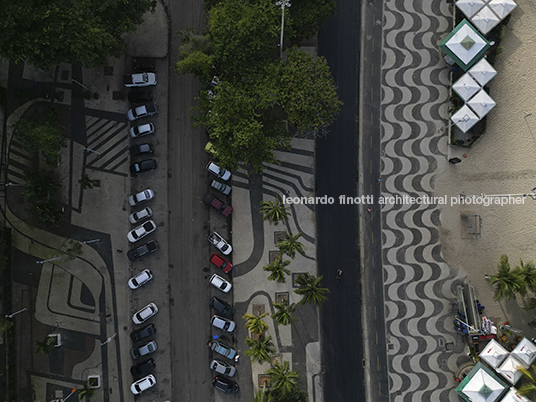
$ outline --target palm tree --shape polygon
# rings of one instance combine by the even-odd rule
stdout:
[[[520,277],[524,287],[528,288],[531,292],[536,292],[536,269],[535,265],[533,261],[528,262],[525,264],[521,258],[520,261],[520,266],[516,266],[514,272]]]
[[[266,383],[264,383],[262,389],[259,389],[259,390],[255,395],[253,402],[272,402],[273,398],[271,397],[270,392],[266,392]]]
[[[287,254],[289,257],[294,258],[297,251],[298,252],[303,255],[305,254],[305,247],[301,243],[297,241],[302,235],[302,232],[294,236],[287,232],[286,235],[286,239],[276,244],[276,246],[282,254]]]
[[[78,394],[80,400],[84,399],[89,400],[95,394],[96,390],[96,389],[90,387],[88,381],[84,381],[83,384],[83,388],[75,390]]]
[[[518,370],[523,374],[524,380],[522,383],[523,385],[518,389],[519,394],[526,396],[530,396],[533,401],[536,396],[536,366],[532,365],[528,370],[523,367],[517,367]]]
[[[290,214],[288,211],[290,208],[281,203],[279,196],[276,196],[275,202],[273,201],[262,201],[260,204],[260,211],[263,215],[263,221],[268,220],[270,224],[277,224],[281,221],[287,221]]]
[[[261,334],[257,339],[246,338],[245,342],[249,349],[245,351],[245,354],[249,356],[254,360],[256,360],[260,363],[263,363],[265,361],[271,361],[270,354],[275,352],[275,348],[272,341],[271,342],[272,337],[265,338],[265,334]]]
[[[268,325],[261,319],[268,315],[268,313],[264,313],[259,316],[257,316],[250,314],[245,314],[243,317],[246,321],[245,327],[255,334],[262,334],[268,329]]]
[[[295,310],[295,303],[288,305],[288,301],[284,301],[281,303],[273,303],[273,305],[277,310],[272,316],[272,317],[278,325],[285,325],[292,324],[294,320],[293,314]]]
[[[290,276],[291,271],[286,268],[290,263],[290,261],[283,261],[280,253],[274,261],[268,264],[267,266],[263,267],[263,270],[267,271],[272,273],[268,276],[268,280],[275,280],[280,283],[285,283],[286,281],[285,274]]]
[[[313,303],[319,307],[322,307],[323,303],[329,299],[325,295],[325,293],[329,293],[329,289],[321,287],[321,280],[323,279],[323,275],[317,278],[313,275],[306,273],[297,276],[295,280],[299,287],[299,288],[295,290],[295,293],[304,296],[300,302],[301,305],[304,305],[308,303]]]
[[[496,285],[494,300],[497,301],[503,299],[507,299],[507,300],[515,298],[515,293],[526,294],[526,289],[518,272],[511,270],[507,255],[502,255],[499,262],[496,276],[490,275],[486,276],[492,285]]]
[[[37,347],[36,353],[41,353],[47,355],[51,353],[54,348],[55,341],[53,337],[46,336],[42,342],[38,341],[35,342],[35,343]]]
[[[284,394],[291,392],[298,389],[298,384],[299,376],[296,371],[290,371],[289,365],[289,361],[284,361],[282,365],[278,362],[267,372],[270,378],[271,389],[277,389],[282,390]]]

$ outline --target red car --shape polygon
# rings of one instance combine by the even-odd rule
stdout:
[[[214,264],[223,271],[223,272],[228,273],[230,272],[232,268],[232,264],[226,260],[222,257],[215,253],[214,252],[210,258],[210,262]]]
[[[212,194],[208,192],[207,192],[203,199],[205,203],[210,205],[215,208],[218,212],[219,213],[226,217],[230,215],[232,211],[232,207],[223,202],[216,197]]]

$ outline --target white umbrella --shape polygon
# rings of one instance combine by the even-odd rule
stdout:
[[[498,342],[493,339],[488,343],[483,350],[478,356],[495,369],[499,366],[506,357],[508,353]]]
[[[468,70],[469,73],[481,86],[485,86],[491,79],[497,75],[497,72],[490,64],[485,58],[483,58],[475,64],[472,68]]]
[[[444,45],[461,60],[464,64],[468,64],[487,46],[487,42],[479,36],[479,35],[469,23],[465,23]]]
[[[501,401],[502,402],[531,402],[529,399],[523,396],[518,394],[516,389],[512,387],[511,387],[509,391],[504,397]]]
[[[456,82],[452,86],[453,90],[465,101],[469,100],[472,96],[476,94],[481,88],[477,81],[474,80],[470,75],[466,73]]]
[[[471,22],[485,35],[491,31],[501,20],[492,12],[490,8],[484,7],[476,14],[471,18]]]
[[[530,366],[536,358],[536,345],[528,339],[525,336],[517,345],[511,353],[519,360]]]
[[[517,7],[517,5],[514,0],[491,0],[488,5],[492,10],[501,20],[505,18],[513,9]]]
[[[527,368],[529,367],[519,361],[511,355],[509,355],[502,364],[496,371],[506,379],[513,385],[515,385],[523,375],[518,369],[520,367]]]
[[[451,121],[464,132],[466,132],[475,124],[479,121],[478,116],[466,105],[465,105],[457,111],[452,117],[451,115]]]
[[[479,117],[481,119],[486,115],[496,106],[496,102],[487,94],[485,90],[482,89],[466,103]]]
[[[474,402],[493,402],[497,400],[504,391],[505,387],[483,369],[480,369],[471,379],[464,388],[462,392]]]
[[[456,2],[456,6],[469,18],[470,18],[480,10],[485,4],[483,0],[459,0]]]

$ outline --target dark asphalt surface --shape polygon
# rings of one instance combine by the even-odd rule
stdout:
[[[334,205],[317,205],[317,231],[319,235],[317,249],[319,273],[324,276],[323,284],[331,290],[330,299],[321,310],[322,348],[325,369],[324,382],[324,400],[328,402],[365,401],[364,376],[362,365],[363,356],[361,310],[360,260],[358,215],[357,206],[340,206],[339,196],[357,197],[358,181],[358,113],[360,49],[360,3],[352,0],[341,0],[337,2],[337,13],[330,17],[320,32],[318,53],[327,58],[336,83],[339,88],[338,93],[344,104],[339,117],[331,128],[331,132],[326,138],[317,140],[316,159],[316,174],[317,196],[334,197]],[[336,279],[338,269],[343,269],[341,281]]]

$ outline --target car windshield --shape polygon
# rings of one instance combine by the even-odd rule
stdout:
[[[221,249],[223,251],[225,251],[230,247],[226,244],[222,246]]]
[[[222,289],[222,290],[226,288],[227,287],[227,283],[226,282],[222,282],[221,287],[220,285],[220,289]]]

